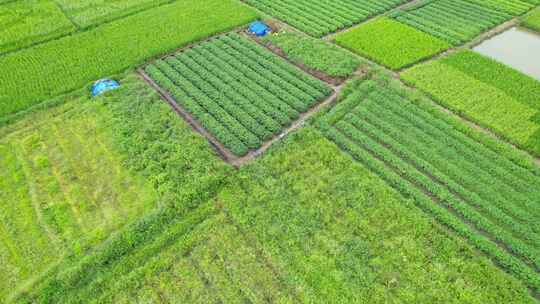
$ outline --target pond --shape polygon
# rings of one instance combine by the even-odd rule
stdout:
[[[485,41],[473,49],[477,52],[492,58],[524,73],[536,79],[540,80],[540,35],[528,30],[514,27],[492,38]]]

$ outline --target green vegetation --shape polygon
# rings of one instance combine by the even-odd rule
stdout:
[[[9,133],[4,133],[0,142],[2,182],[1,202],[6,202],[1,211],[0,237],[5,245],[0,250],[2,269],[0,276],[0,298],[2,302],[16,291],[24,290],[23,286],[56,267],[56,263],[81,259],[91,249],[102,243],[110,234],[146,214],[154,214],[156,206],[166,206],[178,214],[213,196],[230,173],[230,167],[224,164],[210,148],[205,139],[195,134],[160,98],[154,91],[133,75],[122,80],[122,88],[97,101],[90,101],[82,97],[9,126]]]
[[[0,0],[0,303],[520,303],[540,303],[540,82],[511,68],[469,50],[459,50],[396,74],[366,59],[399,71],[468,41],[514,17],[524,18],[523,24],[534,24],[539,11],[526,15],[540,0],[348,0],[326,1],[304,0],[108,0]],[[269,15],[297,27],[254,40],[244,32],[246,23]],[[120,88],[90,98],[89,85],[103,77],[118,79]],[[354,28],[335,35],[336,45],[319,37],[349,27]],[[324,81],[332,84],[338,97],[322,108],[319,103],[335,92]],[[292,124],[296,130],[281,135]],[[400,79],[417,88],[405,87]]]
[[[449,48],[449,44],[432,36],[407,25],[388,18],[383,17],[346,32],[339,34],[335,37],[335,41],[340,45],[382,64],[392,69],[399,69],[410,65],[418,61],[435,55]]]
[[[22,0],[20,1],[12,1],[6,4],[0,5],[0,55],[6,52],[15,50],[46,40],[62,36],[75,30],[75,26],[65,16],[57,6],[55,2],[51,0]]]
[[[3,203],[0,214],[0,237],[3,245],[0,249],[0,260],[2,267],[0,274],[0,302],[4,302],[6,294],[11,292],[23,282],[43,271],[69,253],[81,256],[88,248],[101,242],[113,231],[144,214],[155,206],[157,197],[154,191],[141,177],[133,176],[122,166],[122,162],[111,141],[110,113],[102,104],[91,104],[88,100],[81,98],[64,105],[36,121],[33,116],[20,121],[13,131],[0,139],[0,188],[0,199]]]
[[[540,32],[540,8],[538,8],[534,10],[524,18],[521,24],[522,25],[535,31]]]
[[[90,26],[98,24],[131,14],[169,2],[173,2],[170,0],[118,0],[114,1],[100,0],[54,0],[70,19],[79,26],[84,28]]]
[[[353,75],[361,65],[366,65],[366,62],[331,44],[322,40],[303,35],[298,33],[282,31],[265,37],[264,41],[277,47],[285,53],[289,59],[297,64],[303,65],[310,69],[320,72],[332,77],[340,77],[345,78]]]
[[[319,37],[353,25],[361,22],[373,16],[389,10],[407,1],[408,0],[386,0],[382,1],[372,0],[365,0],[360,3],[348,0],[328,1],[304,0],[282,0],[278,1],[270,0],[245,0],[245,2],[268,14],[277,18],[314,37]]]
[[[309,76],[249,39],[233,33],[196,46],[176,56],[158,61],[146,67],[146,71],[159,85],[172,94],[176,101],[191,114],[227,148],[238,157],[244,155],[250,150],[254,150],[260,147],[262,143],[276,135],[301,114],[330,94],[331,89],[320,81]]]
[[[466,50],[441,59],[440,61],[457,69],[476,79],[496,88],[500,90],[524,104],[532,108],[540,110],[540,82],[533,78],[488,57],[483,56],[475,52]]]
[[[15,53],[0,57],[0,65],[3,70],[11,72],[0,74],[0,117],[26,109],[33,105],[63,93],[77,89],[104,76],[119,73],[138,64],[151,57],[161,54],[216,33],[227,30],[248,22],[256,17],[252,10],[233,0],[222,1],[210,0],[203,6],[191,1],[181,1],[137,14],[101,26],[94,29],[43,44]]]
[[[417,5],[394,14],[392,15],[395,19],[432,35],[447,41],[454,45],[460,45],[470,40],[479,34],[496,26],[511,18],[512,14],[496,8],[491,4],[495,1],[480,1],[458,0],[427,0]],[[518,0],[512,0],[512,2],[519,2],[531,9],[533,5],[522,2]]]
[[[444,106],[492,130],[500,136],[536,155],[540,155],[540,124],[534,119],[538,112],[538,101],[537,97],[540,91],[537,82],[492,60],[482,58],[471,53],[459,53],[446,59],[414,67],[401,74],[404,79],[432,96]]]
[[[325,134],[356,159],[370,168],[405,195],[413,198],[418,206],[461,235],[534,290],[540,291],[540,278],[536,272],[540,265],[539,253],[540,229],[538,223],[540,208],[534,203],[540,199],[540,175],[537,168],[531,170],[503,156],[483,143],[475,140],[454,126],[447,114],[435,108],[430,102],[420,99],[413,100],[414,96],[403,88],[396,88],[389,84],[369,80],[355,83],[356,88],[324,118],[320,125]]]
[[[316,130],[308,127],[290,137],[259,162],[242,168],[216,196],[181,216],[173,216],[166,211],[148,216],[119,235],[81,262],[63,265],[22,298],[43,303],[118,303],[180,301],[184,303],[201,302],[244,303],[298,303],[323,302],[360,303],[410,302],[457,303],[463,299],[471,303],[502,301],[506,303],[535,303],[520,283],[498,269],[484,257],[478,255],[468,246],[454,237],[449,237],[446,231],[428,218],[408,200],[404,199],[381,180],[343,153]]]

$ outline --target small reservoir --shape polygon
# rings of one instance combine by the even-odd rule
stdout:
[[[485,41],[472,49],[475,51],[503,63],[532,77],[540,80],[540,35],[528,30],[514,27],[492,38]]]

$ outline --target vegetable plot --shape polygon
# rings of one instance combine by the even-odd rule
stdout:
[[[146,67],[145,72],[160,86],[171,94],[179,105],[189,112],[201,125],[211,133],[228,149],[237,156],[241,156],[260,147],[263,142],[270,139],[303,113],[330,94],[331,90],[327,85],[297,69],[249,39],[235,33],[225,35],[187,50],[177,55],[166,58]]]
[[[407,1],[408,0],[369,0],[359,1],[341,0],[333,1],[299,0],[244,0],[245,2],[313,36],[318,37],[348,27],[365,20],[375,15],[382,13]]]
[[[364,81],[343,101],[328,114],[321,124],[323,131],[344,150],[386,179],[391,184],[405,195],[413,197],[418,205],[468,240],[480,250],[492,257],[496,262],[536,291],[540,291],[540,204],[540,175],[537,168],[532,169],[504,156],[498,149],[507,150],[511,148],[494,147],[485,140],[479,142],[468,135],[472,130],[467,131],[457,122],[425,101],[411,102],[405,92],[387,88],[372,81]]]

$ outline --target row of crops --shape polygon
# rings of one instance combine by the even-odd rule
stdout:
[[[194,117],[228,149],[237,156],[241,156],[260,147],[264,141],[269,140],[310,108],[330,94],[331,90],[327,85],[296,68],[247,38],[235,33],[231,33],[198,45],[174,56],[159,60],[145,68],[145,72],[161,87],[170,93],[178,103]]]
[[[540,174],[537,168],[524,166],[502,155],[498,149],[474,139],[445,114],[427,103],[421,101],[413,102],[403,93],[368,80],[362,83],[326,117],[321,126],[326,135],[355,158],[376,172],[404,194],[413,197],[418,205],[452,228],[533,289],[540,290],[540,226],[538,222],[540,215],[540,207],[536,202],[540,201]]]
[[[454,45],[460,45],[470,40],[481,33],[494,27],[508,20],[517,15],[522,14],[531,9],[536,5],[540,3],[538,0],[507,0],[503,1],[499,0],[488,1],[466,0],[427,0],[417,5],[391,14],[395,19],[441,39],[445,40]]]
[[[243,0],[247,3],[313,36],[318,37],[345,28],[350,27],[367,19],[372,16],[382,13],[407,1],[405,0],[375,0],[357,1],[349,0],[327,1],[303,0],[299,1],[293,0]]]

